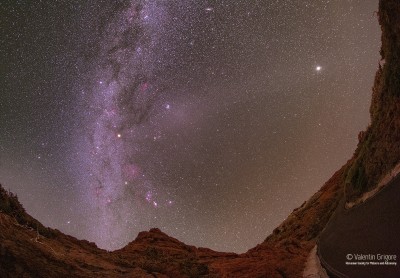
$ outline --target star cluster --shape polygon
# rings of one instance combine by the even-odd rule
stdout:
[[[376,16],[377,1],[286,1],[194,1],[131,0],[127,1],[6,1],[0,5],[0,16],[3,20],[0,51],[4,65],[1,70],[0,182],[17,194],[28,211],[43,223],[78,237],[90,240],[107,249],[118,249],[135,238],[138,232],[155,226],[186,243],[220,250],[242,252],[262,241],[288,214],[316,191],[331,174],[349,158],[357,143],[357,133],[368,125],[368,109],[373,76],[379,62],[379,29]]]

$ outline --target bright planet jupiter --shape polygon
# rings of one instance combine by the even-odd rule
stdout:
[[[141,231],[156,227],[187,244],[208,247],[216,250],[242,252],[263,241],[288,214],[311,196],[351,155],[357,143],[357,134],[369,124],[368,112],[373,77],[379,63],[379,28],[376,15],[378,0],[331,1],[224,1],[150,1],[72,1],[3,1],[0,5],[1,30],[0,105],[0,181],[4,187],[16,193],[29,213],[45,224],[82,239],[93,241],[100,247],[111,250],[123,247]]]

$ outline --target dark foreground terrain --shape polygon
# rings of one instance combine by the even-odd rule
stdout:
[[[400,277],[400,267],[396,265],[400,262],[397,257],[399,256],[400,244],[399,236],[400,232],[400,222],[396,221],[400,210],[400,175],[387,186],[383,188],[379,194],[363,203],[351,209],[346,210],[343,203],[340,203],[331,220],[320,236],[319,245],[319,257],[328,271],[335,276],[342,277]],[[372,254],[374,258],[368,258],[359,260],[355,257],[359,254],[366,255]],[[395,255],[397,259],[385,257],[381,255]],[[377,265],[377,263],[383,263],[383,265]],[[370,264],[364,265],[365,261]]]

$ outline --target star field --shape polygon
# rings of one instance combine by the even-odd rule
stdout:
[[[311,196],[351,155],[357,144],[357,134],[369,124],[368,112],[373,78],[379,62],[379,28],[376,15],[378,0],[319,1],[190,1],[132,0],[128,1],[3,1],[0,5],[0,52],[2,64],[0,68],[0,183],[17,194],[27,211],[43,223],[79,238],[87,239],[109,250],[120,248],[135,238],[138,232],[155,227],[188,244],[224,251],[243,252],[263,241],[288,214]]]

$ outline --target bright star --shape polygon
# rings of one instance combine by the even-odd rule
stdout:
[[[117,134],[117,137],[120,138],[121,138],[121,134]]]
[[[322,67],[320,66],[316,66],[315,70],[316,68],[316,71],[321,71]]]

